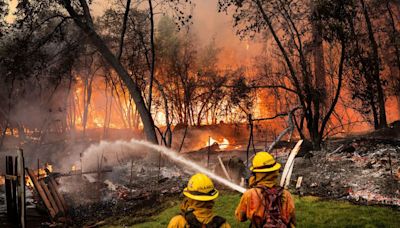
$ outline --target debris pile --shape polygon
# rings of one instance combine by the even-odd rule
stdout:
[[[182,171],[179,167],[170,164],[159,168],[158,165],[146,163],[144,160],[136,160],[113,168],[113,172],[98,176],[98,174],[79,175],[60,178],[61,186],[61,190],[68,202],[71,202],[71,217],[75,225],[80,226],[90,224],[95,224],[107,218],[114,217],[114,218],[126,216],[135,217],[136,214],[145,212],[148,213],[156,213],[156,211],[162,209],[165,198],[171,197],[175,197],[180,194],[189,176]]]
[[[355,202],[365,204],[376,204],[400,206],[400,179],[398,176],[400,165],[399,161],[400,155],[400,146],[398,141],[391,141],[363,140],[359,139],[350,141],[345,144],[335,143],[330,144],[327,150],[315,152],[313,157],[308,159],[302,158],[298,158],[294,172],[294,176],[304,176],[303,184],[300,190],[300,194],[311,195],[316,195],[329,198],[344,199],[348,199]]]

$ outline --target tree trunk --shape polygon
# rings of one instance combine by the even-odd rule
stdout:
[[[386,6],[389,18],[390,27],[391,27],[390,41],[394,47],[395,51],[395,60],[397,67],[397,74],[396,76],[396,71],[393,76],[397,82],[395,86],[397,91],[397,95],[396,93],[398,104],[398,111],[399,117],[398,117],[400,120],[400,40],[396,26],[395,18],[394,17],[393,12],[390,5],[390,1],[386,1]]]
[[[148,0],[149,5],[150,21],[150,35],[151,55],[150,74],[149,82],[149,86],[148,103],[148,108],[150,111],[151,113],[152,94],[153,85],[155,68],[155,53],[154,34],[154,16],[153,9],[152,0]]]
[[[149,111],[146,106],[139,87],[132,79],[129,75],[126,70],[121,63],[111,51],[102,39],[97,33],[94,29],[92,21],[88,7],[86,1],[81,1],[84,14],[84,21],[82,21],[82,17],[78,14],[72,6],[71,1],[63,0],[63,4],[66,9],[75,22],[78,26],[88,37],[91,42],[97,49],[106,61],[110,64],[127,87],[135,103],[143,124],[144,130],[147,140],[158,145],[158,141],[154,125],[154,121]]]
[[[385,104],[385,97],[380,77],[380,62],[377,43],[375,39],[371,21],[370,19],[368,10],[364,0],[360,0],[360,1],[363,11],[364,18],[367,26],[368,33],[368,37],[371,44],[373,57],[374,61],[373,63],[374,65],[374,70],[373,75],[377,90],[378,97],[379,115],[379,128],[383,128],[387,127],[387,122]]]
[[[317,87],[320,102],[323,104],[325,103],[327,97],[326,84],[326,77],[325,70],[324,55],[323,40],[321,35],[322,33],[321,29],[318,25],[317,22],[313,22],[312,26],[313,34],[313,42],[314,42],[313,46],[314,50],[313,54],[314,60],[314,67],[315,83],[316,89]]]

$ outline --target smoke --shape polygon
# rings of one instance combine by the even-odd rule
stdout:
[[[133,159],[142,159],[147,156],[150,150],[144,146],[138,145],[134,145],[128,141],[118,140],[113,142],[105,141],[101,141],[97,144],[92,144],[83,152],[81,160],[82,160],[82,171],[90,171],[97,170],[98,166],[107,167],[111,167],[124,164]],[[80,167],[80,160],[75,162],[76,167]]]
[[[133,139],[130,141],[121,141],[121,140],[113,142],[101,141],[100,143],[91,145],[83,154],[82,161],[84,165],[84,171],[92,170],[97,167],[102,161],[109,166],[114,166],[118,164],[119,160],[124,160],[131,159],[146,155],[149,153],[154,153],[155,151],[164,155],[168,156],[168,158],[175,162],[185,166],[186,168],[195,172],[200,172],[205,174],[224,185],[242,193],[246,190],[245,189],[215,174],[209,170],[188,159],[183,157],[174,151],[165,147],[152,144],[148,142]]]

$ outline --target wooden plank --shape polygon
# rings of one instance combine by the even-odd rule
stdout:
[[[285,181],[284,187],[285,187],[289,186],[290,182],[293,169],[294,163],[294,159],[291,163],[289,168],[287,174]]]
[[[55,201],[55,200],[50,192],[50,190],[49,190],[47,185],[46,184],[43,180],[40,180],[38,181],[45,193],[50,202],[53,209],[56,215],[57,215],[60,210],[59,210]]]
[[[6,178],[5,183],[6,199],[6,203],[8,219],[11,221],[12,221],[15,215],[14,213],[13,206],[12,184],[12,180]],[[6,156],[6,175],[14,176],[13,175],[13,158],[10,156]]]
[[[64,208],[61,202],[57,193],[57,190],[55,186],[49,181],[47,183],[49,190],[53,197],[56,203],[58,209],[64,216],[65,212]]]
[[[287,187],[290,181],[290,179],[293,168],[294,159],[300,149],[301,143],[302,145],[303,140],[299,140],[295,146],[292,150],[285,165],[282,175],[280,183],[281,188],[282,187]]]
[[[12,183],[12,188],[13,202],[12,200],[15,217],[15,221],[18,222],[17,199],[17,180],[13,180]],[[15,161],[13,169],[13,175],[17,176],[18,175],[17,173],[18,161],[16,156],[14,161]],[[18,177],[17,178],[18,180]]]
[[[226,169],[224,164],[223,163],[223,162],[220,156],[217,156],[220,164],[222,168],[224,173],[230,182],[231,181],[232,181],[229,174]]]
[[[68,213],[68,209],[67,205],[63,196],[58,190],[57,184],[53,177],[49,177],[49,180],[54,187],[57,195],[58,195],[58,197],[64,209],[64,212],[67,213]]]
[[[296,189],[299,189],[301,186],[303,178],[302,176],[299,176],[296,183]]]
[[[9,180],[13,180],[16,181],[17,180],[17,176],[14,175],[10,175],[6,174],[5,177],[5,179]]]
[[[17,164],[18,164],[17,168],[18,182],[18,188],[17,186],[18,192],[18,202],[19,216],[20,226],[21,228],[25,228],[26,226],[26,204],[25,183],[25,173],[24,164],[25,166],[24,160],[23,153],[22,149],[18,149],[17,152],[17,160],[18,160]]]
[[[42,187],[39,183],[36,177],[32,171],[30,169],[26,168],[26,171],[31,179],[33,184],[35,188],[39,194],[40,197],[44,203],[51,217],[54,218],[56,214],[47,196]]]

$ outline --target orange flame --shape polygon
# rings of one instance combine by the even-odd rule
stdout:
[[[217,140],[211,137],[210,137],[209,141],[206,142],[205,147],[211,146],[216,143],[218,144],[219,148],[219,149],[223,150],[228,148],[230,143],[228,139],[224,138],[221,139],[223,140]]]

